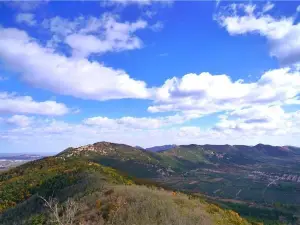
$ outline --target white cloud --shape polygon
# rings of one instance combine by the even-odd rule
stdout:
[[[124,117],[120,118],[112,119],[105,117],[94,117],[88,118],[83,121],[83,123],[89,125],[93,125],[106,128],[111,128],[115,129],[120,128],[145,129],[156,129],[164,127],[169,127],[177,124],[181,124],[185,122],[194,118],[198,117],[194,115],[181,115],[175,114],[177,115],[162,117],[158,117],[154,118],[148,117],[139,117],[141,118],[133,117]]]
[[[48,0],[33,1],[31,0],[28,1],[24,0],[16,0],[12,1],[9,1],[5,2],[5,3],[14,8],[16,8],[22,11],[32,11],[36,9],[42,5],[48,2]]]
[[[163,121],[163,119],[149,118],[139,118],[127,117],[123,117],[116,122],[122,125],[137,128],[153,128],[155,129],[160,127],[169,121]]]
[[[33,119],[30,117],[29,117],[22,115],[14,115],[9,118],[5,120],[6,123],[18,126],[19,127],[25,127],[29,126],[32,122]]]
[[[109,118],[104,118],[98,126],[92,126],[84,123],[78,124],[69,123],[62,121],[53,120],[33,121],[29,126],[19,127],[5,131],[0,130],[1,145],[0,150],[10,149],[13,151],[17,151],[22,147],[23,152],[30,151],[57,152],[71,146],[75,147],[100,141],[107,141],[128,144],[134,146],[138,145],[144,147],[168,144],[229,144],[244,144],[253,145],[259,143],[267,143],[275,145],[297,145],[300,136],[299,127],[300,112],[296,112],[286,116],[277,116],[285,120],[280,124],[278,119],[277,121],[281,128],[289,128],[286,130],[275,129],[272,125],[271,121],[266,124],[258,126],[254,124],[249,127],[246,117],[241,122],[227,117],[228,121],[236,126],[224,125],[218,129],[202,129],[197,126],[165,127],[154,129],[146,128],[142,129],[127,125],[120,125],[116,127],[111,126]],[[221,122],[225,124],[225,116]]]
[[[299,71],[294,71],[289,68],[282,68],[265,72],[257,82],[252,82],[248,83],[241,80],[236,81],[232,81],[228,75],[212,75],[208,73],[194,74],[189,74],[185,75],[181,78],[174,77],[166,81],[162,87],[156,89],[156,100],[153,106],[148,107],[148,111],[153,112],[182,111],[180,112],[196,112],[203,115],[229,110],[234,110],[255,105],[269,105],[274,104],[281,105],[294,103],[298,103],[300,91],[300,75]]]
[[[161,87],[148,89],[145,82],[133,79],[124,71],[108,67],[98,62],[86,59],[91,54],[101,54],[141,48],[143,44],[137,34],[139,30],[163,28],[159,22],[151,26],[144,19],[133,22],[120,22],[118,17],[106,13],[102,18],[80,16],[72,20],[56,17],[42,23],[54,36],[46,47],[22,30],[0,27],[0,59],[13,69],[20,73],[22,80],[36,87],[43,88],[59,94],[72,96],[84,99],[103,100],[129,98],[154,99],[153,105],[147,109],[151,112],[179,112],[172,116],[148,117],[123,117],[119,118],[95,117],[88,118],[77,124],[48,119],[40,120],[20,114],[63,115],[71,111],[64,104],[53,101],[37,101],[28,96],[20,96],[0,92],[0,112],[17,114],[1,121],[18,126],[8,130],[0,130],[0,140],[21,141],[17,149],[26,145],[28,149],[43,146],[51,150],[59,151],[66,147],[92,143],[98,141],[108,141],[145,146],[168,144],[212,143],[217,144],[254,144],[262,141],[271,144],[289,144],[298,143],[296,138],[292,139],[290,134],[299,135],[300,112],[285,113],[282,106],[289,104],[300,104],[300,74],[298,69],[285,68],[267,71],[255,82],[233,81],[227,74],[213,75],[209,73],[187,74],[180,78],[175,77],[167,80]],[[271,54],[279,58],[282,62],[289,61],[293,51],[297,51],[298,27],[293,18],[275,18],[265,13],[272,11],[274,5],[267,3],[260,13],[255,5],[231,5],[232,15],[219,14],[218,20],[232,35],[256,33],[267,38],[271,46]],[[185,126],[185,122],[210,114],[226,111],[214,127],[206,129],[193,125]],[[67,44],[73,52],[73,56],[69,57],[59,52],[57,46]],[[151,0],[147,0],[141,4],[150,4]],[[237,12],[242,10],[245,15],[241,16]],[[131,0],[126,3],[140,2]],[[281,135],[279,139],[276,135]]]
[[[135,35],[135,32],[142,29],[145,29],[148,25],[146,21],[141,19],[131,23],[129,22],[118,22],[118,16],[110,14],[104,14],[101,18],[91,17],[78,17],[73,20],[70,20],[59,17],[55,17],[51,19],[44,20],[42,24],[45,28],[50,30],[54,35],[51,43],[65,42],[67,44],[73,49],[73,55],[83,57],[89,56],[91,54],[96,53],[100,54],[108,52],[116,52],[141,48],[143,44],[141,40]]]
[[[156,11],[146,10],[144,13],[146,17],[150,18],[150,19],[154,17],[157,13]]]
[[[64,104],[55,102],[56,101],[45,101],[41,102],[35,101],[29,96],[18,96],[14,94],[9,94],[5,92],[0,92],[0,113],[16,113],[29,114],[50,115],[57,116],[66,114],[70,111],[69,110]]]
[[[162,30],[164,26],[162,22],[159,21],[157,22],[151,26],[151,29],[156,32],[161,31]]]
[[[284,110],[279,106],[254,106],[256,107],[251,107],[240,109],[238,109],[230,113],[230,116],[234,116],[239,118],[240,119],[244,119],[248,120],[250,119],[263,120],[267,122],[268,121],[277,120],[284,116],[285,114]]]
[[[172,0],[104,0],[105,5],[116,4],[127,5],[132,4],[136,4],[140,5],[145,6],[155,3],[170,4],[174,1]]]
[[[88,118],[83,121],[84,124],[88,125],[101,127],[112,128],[114,129],[118,127],[118,125],[115,120],[110,118],[98,116],[99,117],[94,117]]]
[[[264,6],[262,12],[263,10],[263,14],[264,13],[272,10],[275,6],[273,3],[269,2],[267,2]]]
[[[86,59],[70,58],[56,52],[51,48],[47,48],[40,45],[35,40],[28,36],[26,32],[17,29],[9,28],[0,28],[0,57],[7,65],[21,74],[21,78],[26,82],[34,86],[46,89],[64,95],[68,95],[84,99],[103,100],[111,99],[134,98],[148,98],[151,92],[146,87],[146,83],[142,81],[132,79],[126,72],[108,67],[95,61],[90,61]]]
[[[202,130],[198,127],[195,127],[191,126],[189,127],[181,127],[179,130],[179,136],[184,137],[200,137],[204,134],[200,131]]]
[[[111,0],[111,2],[123,4],[130,4],[135,3],[143,5],[147,5],[152,3],[150,2],[154,2],[151,0]]]
[[[63,36],[63,37],[69,34],[76,32],[79,28],[81,24],[85,22],[85,21],[84,17],[78,17],[73,20],[73,21],[57,16],[50,19],[44,19],[41,25],[43,26],[41,27],[48,29],[53,33]]]
[[[21,23],[28,24],[26,25],[32,26],[36,25],[36,20],[33,18],[35,17],[34,14],[28,13],[21,13],[17,14],[16,18],[16,22]]]
[[[284,65],[296,63],[300,62],[300,23],[296,22],[294,16],[277,18],[265,13],[267,13],[275,6],[267,2],[261,11],[255,10],[255,5],[233,4],[228,7],[217,15],[215,17],[221,26],[225,28],[232,35],[238,35],[250,33],[256,33],[264,37],[268,40],[270,47],[270,55],[276,57]]]
[[[269,136],[276,135],[291,135],[300,133],[299,124],[299,111],[295,112],[287,113],[279,106],[260,106],[258,107],[250,107],[234,111],[228,115],[221,118],[221,122],[217,123],[214,129],[222,133],[226,133],[232,136],[238,134],[246,136],[249,138],[254,136],[265,135]]]
[[[202,138],[214,137],[212,133],[206,132],[205,134],[195,133],[190,127],[172,128],[173,127],[157,129],[148,128],[142,130],[138,125],[136,129],[136,122],[132,123],[131,119],[123,119],[124,124],[122,124],[117,127],[110,127],[111,124],[108,118],[104,118],[101,122],[102,126],[104,122],[107,127],[101,126],[93,126],[82,123],[83,124],[77,124],[67,123],[63,121],[51,120],[35,121],[28,126],[11,129],[6,131],[0,130],[0,137],[4,144],[0,146],[1,151],[7,144],[11,150],[20,148],[22,145],[22,150],[25,152],[29,150],[34,151],[40,151],[49,152],[53,151],[57,152],[71,146],[75,147],[100,141],[106,141],[129,144],[134,146],[138,145],[146,147],[173,143],[180,144],[186,144],[197,141],[197,142],[205,140]],[[145,118],[135,118],[140,122],[144,122]],[[194,136],[188,134],[194,132]],[[100,122],[99,118],[96,119]],[[95,124],[96,120],[93,121]],[[207,138],[205,142],[207,143]]]

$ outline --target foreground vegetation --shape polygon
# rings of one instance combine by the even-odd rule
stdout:
[[[211,224],[245,225],[250,223],[231,210],[224,210],[213,204],[209,204],[201,198],[168,190],[148,184],[147,186],[134,184],[133,179],[127,176],[121,175],[114,169],[76,158],[66,159],[55,157],[50,157],[44,159],[28,163],[4,173],[0,174],[0,203],[1,209],[0,224],[36,225],[57,224],[89,224],[106,225],[110,224],[127,225],[138,224],[143,225],[154,224],[172,224],[176,225]],[[142,179],[136,182],[141,183]]]
[[[285,153],[280,147],[264,146],[249,147],[245,146],[178,146],[172,149],[157,153],[150,152],[125,145],[102,142],[91,145],[67,149],[56,156],[46,158],[25,164],[0,174],[0,224],[35,225],[57,224],[61,225],[84,224],[131,224],[149,225],[156,224],[226,224],[230,225],[255,224],[296,224],[299,210],[297,183],[289,181],[278,181],[276,185],[271,185],[269,180],[285,172],[287,164],[296,177],[298,165],[286,163],[297,161],[298,149]],[[260,168],[259,175],[253,172],[253,163]],[[284,153],[283,158],[274,157],[274,152],[280,155]]]
[[[186,145],[176,146],[160,152],[150,152],[125,145],[103,142],[99,142],[84,148],[70,148],[61,154],[66,156],[75,154],[94,162],[114,168],[127,173],[135,177],[154,180],[173,190],[183,191],[189,193],[201,193],[208,197],[216,200],[221,206],[235,211],[252,221],[260,221],[266,224],[295,224],[300,216],[300,187],[296,177],[300,177],[299,168],[300,156],[300,149],[288,146],[283,147],[266,145],[246,146],[216,145]],[[223,201],[231,202],[234,204],[224,204]]]

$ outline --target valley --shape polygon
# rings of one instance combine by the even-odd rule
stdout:
[[[39,155],[27,154],[0,154],[0,172],[3,171],[7,170],[14,167],[21,165],[27,162],[42,158],[43,157]]]
[[[154,186],[173,191],[185,193],[199,198],[210,204],[217,205],[223,209],[235,211],[253,224],[263,222],[263,224],[296,224],[300,215],[300,163],[300,148],[263,145],[249,146],[214,145],[183,145],[175,146],[171,145],[166,149],[158,151],[151,151],[126,145],[106,142],[99,142],[76,148],[68,148],[52,158],[46,158],[24,164],[21,168],[27,168],[30,172],[33,164],[46,163],[45,172],[55,180],[60,179],[64,171],[73,171],[71,177],[76,177],[77,171],[74,175],[74,170],[82,171],[85,165],[98,166],[116,169],[120,175],[131,180],[137,184]],[[2,192],[0,187],[0,192],[9,199],[14,195],[12,191],[4,192],[6,179],[18,179],[12,175],[2,174]],[[24,199],[33,194],[43,186],[43,182],[39,181],[36,188],[26,190],[19,198]],[[30,179],[37,180],[46,176],[39,173],[30,174]],[[21,200],[6,202],[3,209],[9,208]],[[64,182],[58,185],[56,183],[53,187],[60,187],[69,183]],[[24,180],[26,185],[33,182]],[[11,171],[19,171],[19,166]],[[57,164],[56,160],[60,161],[62,165]],[[58,171],[53,174],[47,171]],[[48,189],[47,193],[52,192]]]
[[[256,146],[234,146],[226,145],[222,146],[202,145],[173,146],[169,149],[156,152],[150,152],[146,150],[136,149],[130,146],[119,146],[109,145],[111,148],[105,148],[101,143],[94,145],[94,151],[87,153],[83,152],[77,153],[94,161],[120,170],[136,177],[147,179],[151,179],[175,190],[204,195],[213,202],[232,208],[248,217],[258,216],[261,220],[266,220],[269,216],[275,212],[275,219],[286,218],[290,221],[296,220],[299,215],[300,203],[300,183],[298,182],[299,176],[300,149],[293,147],[284,147],[264,145],[260,144]],[[269,210],[261,215],[256,212],[252,216],[251,212],[258,208],[264,208]],[[243,210],[235,209],[240,207],[240,205],[247,207],[246,214]],[[100,149],[97,154],[96,146]],[[104,148],[109,151],[103,151]],[[78,150],[72,150],[73,153]]]

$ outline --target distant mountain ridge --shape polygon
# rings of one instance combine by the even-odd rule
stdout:
[[[218,145],[207,144],[201,145],[194,144],[184,145],[179,145],[171,144],[169,145],[155,146],[147,148],[143,148],[139,146],[135,146],[135,148],[148,151],[155,152],[165,151],[170,149],[175,148],[178,146],[191,146],[189,147],[196,146],[201,147],[205,149],[214,149],[214,150],[226,152],[236,150],[243,150],[247,151],[252,150],[252,152],[254,152],[258,153],[259,151],[262,153],[274,156],[284,156],[288,154],[288,152],[298,150],[300,151],[300,147],[292,146],[284,145],[286,146],[274,146],[266,144],[262,144],[260,143],[258,144],[253,146],[249,145],[228,145],[230,144]]]
[[[150,151],[155,152],[164,151],[175,147],[178,145],[173,144],[171,145],[165,145],[159,146],[155,146],[148,148],[146,148],[144,149]]]
[[[27,163],[0,174],[0,225],[18,224],[29,225],[63,224],[108,225],[116,224],[129,225],[135,224],[144,225],[154,224],[191,225],[213,225],[217,224],[230,225],[253,225],[233,211],[223,209],[214,204],[205,201],[201,196],[189,195],[165,189],[156,182],[145,180],[140,180],[125,175],[121,172],[100,164],[91,162],[83,157],[63,157],[64,154],[69,154],[72,150],[80,154],[86,151],[98,152],[102,154],[118,153],[119,147],[128,148],[124,151],[135,151],[132,147],[108,143],[97,143],[93,145],[83,146],[77,149],[69,149],[58,156],[45,158]]]
[[[149,152],[153,152],[160,153],[171,151],[174,149],[196,149],[204,151],[214,151],[220,153],[229,153],[240,152],[244,154],[260,155],[275,156],[273,157],[280,156],[286,156],[296,154],[300,154],[300,147],[290,146],[275,146],[264,144],[258,144],[253,146],[247,145],[227,145],[229,144],[221,145],[214,145],[210,144],[200,145],[195,144],[183,145],[174,145],[176,144],[169,145],[155,146],[147,148],[143,148],[139,146],[130,146],[130,145],[114,143],[102,141],[87,145],[76,148],[71,147],[58,154],[61,154],[67,151],[83,152],[87,151],[96,152],[101,152],[106,154],[108,149],[112,150],[117,149],[124,147],[129,148],[132,150],[145,152],[145,151]]]
[[[198,144],[156,146],[151,150],[124,144],[105,142],[97,142],[75,148],[70,147],[53,157],[48,157],[25,164],[21,167],[14,168],[13,173],[3,173],[0,182],[5,182],[6,187],[2,185],[3,193],[0,186],[0,198],[13,201],[2,205],[2,210],[14,207],[14,203],[23,202],[25,192],[15,199],[15,195],[21,191],[16,185],[24,185],[18,177],[25,175],[24,180],[29,192],[34,195],[36,191],[45,190],[51,195],[53,191],[47,188],[67,186],[62,196],[72,190],[77,192],[77,189],[72,186],[77,179],[88,179],[77,183],[79,188],[83,184],[89,186],[95,183],[94,178],[102,174],[96,180],[101,181],[113,178],[124,180],[106,166],[119,171],[123,178],[133,179],[140,184],[144,184],[150,181],[168,188],[207,197],[210,201],[238,212],[245,217],[256,217],[257,221],[267,220],[266,225],[273,224],[283,218],[292,223],[297,219],[294,215],[296,209],[289,207],[300,203],[299,193],[300,173],[300,148],[289,146],[275,146],[260,144],[254,146],[238,145],[196,145]],[[281,208],[274,206],[274,202],[285,203]],[[12,193],[10,182],[15,182],[15,186]],[[44,184],[40,187],[40,179],[46,179]],[[229,225],[245,223],[234,223],[230,220]],[[98,206],[102,211],[101,202]]]
[[[249,165],[259,163],[263,161],[269,162],[278,158],[286,159],[293,159],[294,156],[300,156],[300,148],[283,146],[285,147],[259,144],[254,146],[238,145],[198,145],[194,144],[186,145],[172,145],[158,146],[148,149],[121,144],[106,142],[99,142],[92,144],[83,146],[76,148],[69,148],[57,155],[63,157],[81,156],[98,163],[115,168],[141,178],[152,177],[170,176],[174,172],[182,172],[197,168],[202,165]]]

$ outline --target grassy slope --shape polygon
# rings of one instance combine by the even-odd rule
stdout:
[[[237,179],[230,173],[221,175],[212,173],[205,175],[201,174],[197,175],[199,172],[190,172],[200,168],[211,169],[230,169],[239,170],[239,166],[251,166],[255,164],[263,162],[264,168],[268,165],[270,166],[270,172],[275,172],[282,164],[285,168],[288,161],[290,165],[291,157],[297,153],[298,149],[289,151],[288,156],[282,156],[282,147],[277,147],[264,145],[260,145],[252,147],[246,146],[214,145],[182,145],[163,151],[155,153],[142,150],[126,145],[99,142],[94,144],[101,152],[81,152],[80,156],[101,164],[107,166],[115,168],[135,177],[144,178],[152,178],[160,181],[177,190],[189,190],[197,188],[201,185],[202,190],[196,189],[196,191],[208,194],[219,188],[223,181],[217,182],[209,182],[215,178],[224,178],[228,185],[225,191],[226,195],[224,198],[231,198],[237,191],[235,185],[247,186],[247,179],[241,180]],[[228,206],[245,216],[257,217],[261,221],[266,221],[272,219],[271,225],[275,221],[279,221],[281,216],[292,222],[296,220],[293,215],[294,211],[283,209],[274,209],[263,212],[257,204],[257,208],[251,207],[245,209],[244,205],[237,204]],[[252,198],[257,197],[258,204],[262,197],[256,193],[260,191],[262,183],[257,183],[254,187],[258,189],[246,194],[242,192],[247,198]],[[100,154],[103,149],[111,149],[105,154]],[[188,184],[196,181],[200,182],[200,184]],[[274,153],[281,156],[279,157],[273,157]],[[208,181],[204,181],[207,177]],[[273,207],[271,205],[266,207]],[[218,156],[223,155],[223,157]]]
[[[74,198],[80,207],[76,215],[76,223],[87,224],[122,224],[126,225],[138,224],[142,225],[155,224],[193,225],[191,224],[221,224],[240,225],[249,223],[230,210],[223,210],[213,204],[209,204],[198,198],[179,193],[174,195],[171,191],[134,185],[130,178],[122,176],[113,169],[77,158],[67,159],[66,160],[55,157],[50,157],[44,159],[28,163],[8,171],[0,175],[0,205],[2,213],[0,217],[0,224],[29,224],[33,225],[42,224],[48,224],[49,220],[48,213],[41,200],[38,195],[45,197],[53,196],[59,200],[60,204],[64,204],[68,197]]]
[[[45,213],[41,201],[36,194],[47,197],[53,195],[62,203],[69,197],[75,198],[81,202],[86,202],[88,210],[95,213],[90,216],[99,216],[99,221],[102,217],[103,224],[109,223],[109,216],[105,219],[102,206],[94,212],[95,208],[94,197],[87,201],[87,195],[92,195],[97,194],[102,201],[107,202],[105,208],[112,206],[103,194],[103,191],[108,188],[112,188],[116,194],[121,193],[125,199],[130,195],[129,191],[133,193],[139,190],[146,195],[155,195],[160,200],[165,194],[169,200],[164,202],[170,207],[168,201],[174,202],[174,212],[181,216],[181,210],[186,210],[179,207],[174,197],[170,196],[169,192],[145,189],[137,186],[130,188],[122,186],[107,187],[113,184],[122,185],[132,183],[132,178],[121,176],[116,171],[105,166],[112,167],[131,175],[142,178],[154,178],[162,175],[162,171],[172,175],[173,171],[181,173],[205,165],[205,167],[212,166],[215,161],[219,163],[227,163],[227,159],[218,159],[210,154],[212,151],[217,152],[226,153],[230,158],[230,163],[254,163],[248,156],[254,153],[248,146],[239,146],[239,148],[244,147],[247,154],[240,155],[236,146],[199,146],[195,145],[183,146],[178,146],[172,149],[156,153],[146,151],[134,148],[130,146],[107,143],[96,143],[97,148],[102,149],[111,149],[105,154],[101,154],[93,152],[82,152],[76,157],[51,157],[26,164],[11,170],[0,175],[0,212],[4,212],[0,219],[0,223],[5,220],[8,221],[14,219],[19,224],[19,220],[23,220],[35,214]],[[215,224],[218,217],[225,221],[230,218],[238,223],[227,223],[230,224],[245,224],[247,223],[231,211],[225,211],[217,207],[202,202],[195,210],[203,213],[200,215],[186,215],[188,225],[194,216],[205,219],[209,219]],[[227,203],[226,207],[244,212],[244,216],[251,215],[253,210],[249,208],[241,209],[241,205],[228,205]],[[71,147],[58,156],[66,155],[73,151]],[[129,202],[139,202],[140,200],[132,198],[126,200],[130,206]],[[147,180],[139,180],[138,184],[149,183]],[[85,213],[83,211],[80,216],[85,217]],[[191,204],[191,199],[186,200]],[[171,214],[167,210],[166,215]],[[108,210],[106,214],[113,211]],[[128,191],[119,191],[123,189]]]

